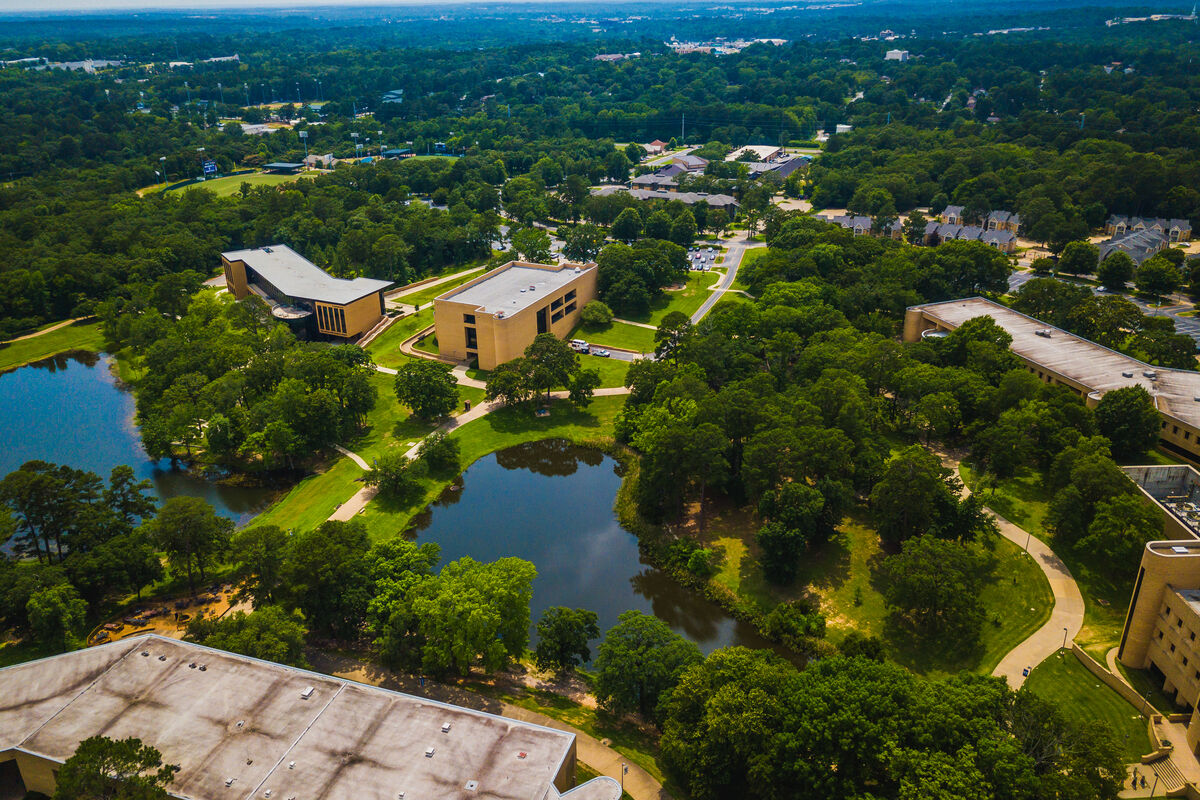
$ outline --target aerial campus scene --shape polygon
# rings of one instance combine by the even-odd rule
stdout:
[[[457,800],[1099,800],[1200,795],[1200,219],[1200,20],[1190,3],[851,0],[775,3],[360,2],[356,0],[0,0],[0,799]]]

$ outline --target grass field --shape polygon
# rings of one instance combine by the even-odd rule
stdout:
[[[1027,689],[1058,705],[1071,717],[1078,720],[1099,722],[1115,736],[1127,761],[1136,761],[1141,755],[1150,751],[1150,743],[1145,720],[1134,707],[1093,675],[1069,652],[1063,651],[1046,660],[1032,671],[1025,684]]]
[[[594,327],[582,325],[577,327],[568,338],[581,338],[592,344],[604,347],[613,347],[640,352],[652,352],[654,348],[654,330],[620,322],[612,322],[607,325]]]
[[[398,298],[399,302],[420,306],[423,308],[432,302],[434,298],[480,276],[483,270],[482,265],[467,275],[438,285],[422,289],[412,294]]]
[[[794,584],[783,588],[766,580],[759,566],[759,549],[753,534],[759,525],[754,514],[744,509],[718,508],[706,519],[705,544],[721,549],[725,557],[714,580],[765,611],[780,602],[810,594],[818,600],[827,620],[827,638],[837,644],[852,630],[883,637],[891,658],[921,673],[952,673],[963,669],[988,674],[1006,653],[1048,620],[1053,604],[1052,592],[1040,568],[1015,545],[1000,538],[996,543],[997,568],[992,581],[985,586],[979,597],[988,615],[976,650],[951,659],[940,658],[925,644],[915,643],[909,635],[891,629],[884,600],[877,584],[877,570],[883,555],[877,535],[864,519],[847,517],[830,543],[806,556]]]
[[[667,314],[677,310],[690,316],[700,307],[709,294],[707,287],[721,279],[721,273],[709,271],[707,272],[689,272],[683,289],[676,291],[665,291],[651,302],[649,312],[640,315],[625,317],[631,321],[658,325]]]
[[[608,357],[601,357],[590,355],[580,355],[581,369],[593,369],[599,371],[601,378],[601,388],[622,387],[631,362],[624,361]]]
[[[31,338],[0,345],[0,371],[7,370],[71,350],[85,350],[98,352],[103,349],[104,344],[100,323],[94,319],[77,323]]]
[[[394,322],[368,345],[366,349],[376,363],[389,368],[397,368],[407,361],[408,357],[401,353],[400,346],[409,336],[433,324],[433,309],[429,308],[414,314],[400,318]]]
[[[1027,468],[1012,478],[1000,480],[994,490],[986,490],[982,495],[987,505],[998,513],[1050,545],[1071,571],[1085,600],[1085,624],[1074,640],[1089,654],[1103,662],[1107,651],[1118,644],[1137,565],[1123,565],[1126,569],[1110,564],[1099,564],[1081,559],[1078,554],[1066,548],[1055,547],[1052,537],[1044,526],[1050,499],[1043,475]],[[967,485],[972,487],[978,476],[964,464],[959,471]]]
[[[751,265],[757,260],[767,253],[768,248],[754,248],[746,251],[743,256],[739,266],[739,273],[733,283],[731,288],[745,290],[749,288],[742,276],[742,270]]]
[[[275,186],[292,182],[305,176],[302,175],[285,175],[262,173],[252,173],[243,175],[228,176],[190,185],[178,191],[185,191],[202,188],[213,192],[220,197],[229,197],[239,192],[242,184],[247,183],[254,187],[261,186]]]

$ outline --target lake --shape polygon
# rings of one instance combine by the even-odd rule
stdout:
[[[532,620],[534,624],[546,608],[554,606],[582,607],[597,612],[602,633],[615,624],[619,614],[631,608],[656,615],[707,653],[724,646],[770,647],[752,626],[734,619],[718,605],[681,586],[667,574],[642,560],[636,537],[620,526],[612,506],[621,481],[618,462],[598,451],[569,444],[563,440],[548,440],[510,448],[479,459],[463,473],[460,491],[449,490],[418,521],[415,531],[417,542],[436,541],[442,548],[442,565],[467,555],[484,562],[511,555],[531,561],[539,571],[533,585]],[[537,640],[531,625],[531,643]]]
[[[139,479],[150,479],[160,500],[176,496],[195,496],[205,499],[221,514],[243,525],[268,505],[275,492],[259,487],[224,486],[203,477],[172,466],[170,460],[152,460],[146,455],[133,420],[135,405],[134,395],[119,386],[110,369],[110,356],[78,350],[0,374],[0,476],[6,475],[29,460],[42,460],[93,471],[106,480],[113,466],[129,464]]]

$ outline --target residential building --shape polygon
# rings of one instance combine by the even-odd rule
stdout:
[[[703,172],[709,162],[706,159],[692,155],[679,155],[672,158],[672,163],[680,166],[689,172]]]
[[[869,216],[843,215],[837,215],[830,217],[819,215],[816,218],[829,223],[836,224],[845,229],[850,231],[856,236],[867,235],[872,232],[873,222]]]
[[[648,154],[655,155],[663,153],[668,144],[668,143],[657,139],[644,146]]]
[[[1008,231],[1014,234],[1018,234],[1021,222],[1019,214],[1001,210],[995,210],[985,216],[983,227],[989,231]]]
[[[1171,243],[1185,242],[1190,241],[1192,232],[1190,222],[1185,219],[1172,219],[1141,217],[1132,217],[1120,215],[1111,215],[1105,223],[1105,231],[1111,236],[1120,236],[1130,232],[1151,231],[1160,234]]]
[[[916,341],[926,336],[955,329],[969,319],[988,315],[1012,337],[1011,349],[1027,370],[1049,384],[1064,386],[1094,407],[1109,390],[1131,386],[1142,386],[1152,395],[1161,418],[1158,447],[1179,457],[1200,465],[1200,382],[1200,372],[1157,367],[1120,353],[984,298],[975,297],[911,307],[907,310],[903,335],[904,341]]]
[[[932,220],[926,223],[924,242],[927,245],[935,245],[948,241],[981,241],[1005,253],[1013,253],[1016,247],[1016,235],[1009,230],[986,230],[980,226],[955,224]]]
[[[905,62],[909,60],[910,54],[908,50],[893,49],[886,51],[884,61],[890,61]]]
[[[1102,261],[1114,252],[1122,251],[1128,254],[1135,264],[1139,265],[1168,246],[1167,238],[1161,233],[1155,230],[1141,229],[1120,234],[1099,244],[1099,260]]]
[[[776,175],[783,180],[798,169],[811,163],[811,158],[807,156],[796,156],[790,157],[784,156],[772,162],[744,162],[749,170],[749,176],[755,180],[769,174]]]
[[[637,189],[661,189],[673,192],[678,190],[677,181],[675,175],[662,175],[654,173],[634,177],[631,182],[631,187]]]
[[[164,762],[180,767],[168,789],[171,796],[193,800],[252,798],[351,800],[395,798],[494,798],[498,800],[619,800],[620,784],[602,776],[575,787],[576,741],[572,733],[149,634],[0,669],[0,786],[22,798],[28,792],[54,795],[58,770],[83,740],[100,734],[114,739],[135,737],[160,752]]]
[[[594,190],[593,194],[606,195],[621,192],[626,192],[635,198],[641,200],[677,200],[687,205],[694,205],[703,202],[711,208],[721,208],[732,216],[737,213],[739,205],[736,199],[729,195],[717,193],[689,192],[673,190],[669,191],[658,189],[627,189],[623,187],[613,187],[609,186]]]
[[[353,340],[380,323],[385,310],[383,291],[392,286],[391,282],[360,277],[352,279],[335,278],[284,244],[221,253],[227,288],[239,301],[253,293],[266,302],[276,318],[287,323],[297,334],[309,338],[324,338],[336,340]]]
[[[956,225],[964,225],[963,215],[964,207],[955,205],[947,205],[938,216],[938,219],[945,224]]]
[[[434,299],[434,320],[440,355],[459,361],[477,360],[480,369],[488,370],[520,356],[538,334],[549,332],[564,339],[578,325],[581,308],[596,297],[598,269],[595,263],[581,264],[565,262],[556,266],[514,261],[493,270]]]

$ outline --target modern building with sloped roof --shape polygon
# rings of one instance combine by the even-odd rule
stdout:
[[[298,333],[314,338],[341,340],[355,339],[379,323],[385,311],[384,291],[391,286],[391,282],[360,277],[347,279],[333,277],[286,245],[273,246],[226,252],[221,255],[227,288],[239,301],[253,293],[268,303],[275,317],[286,322]]]
[[[1124,232],[1098,244],[1099,258],[1101,262],[1114,252],[1120,251],[1128,254],[1135,264],[1139,265],[1168,246],[1168,239],[1162,234],[1157,231],[1148,229]]]
[[[276,798],[280,800],[560,800],[619,800],[620,786],[610,778],[597,778],[575,788],[576,742],[571,733],[154,635],[143,635],[0,670],[0,785],[15,783],[28,792],[55,793],[55,772],[87,737],[102,735],[115,739],[135,737],[160,751],[165,762],[181,767],[168,789],[173,796],[193,800]]]

